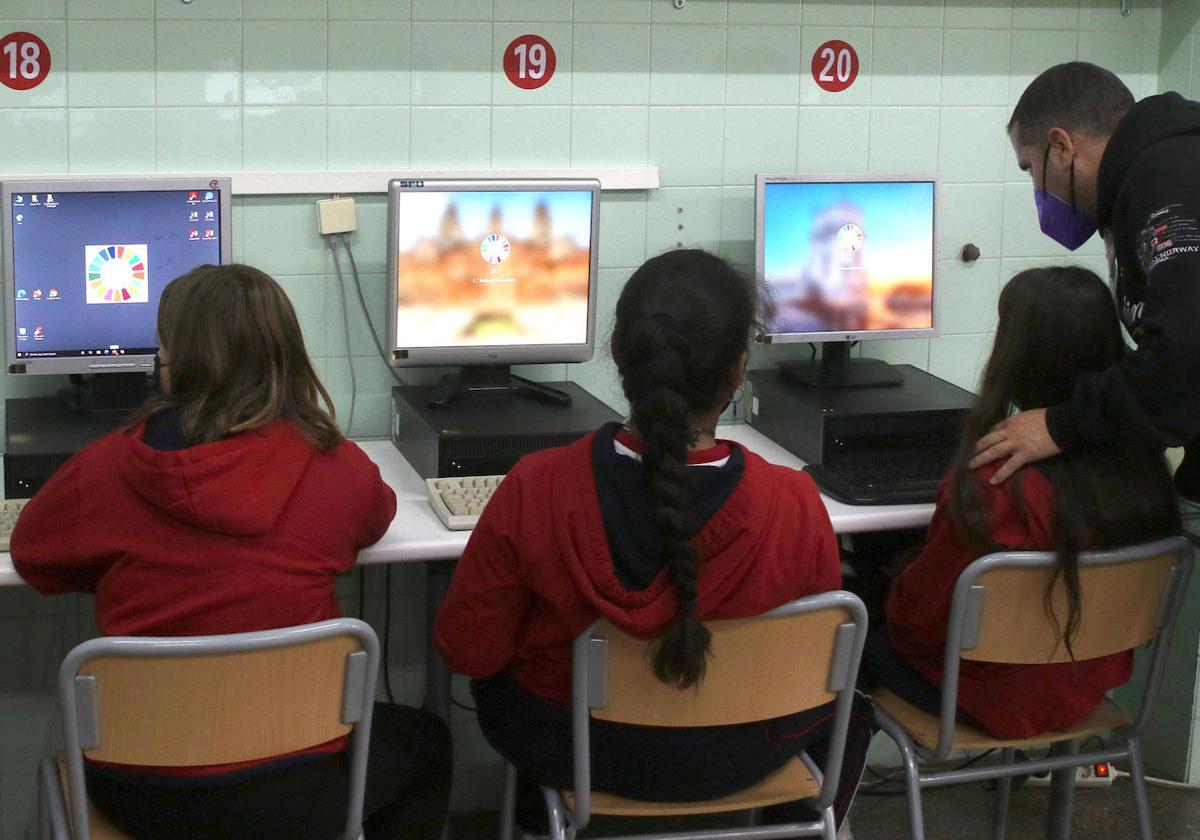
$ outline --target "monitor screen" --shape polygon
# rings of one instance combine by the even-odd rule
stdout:
[[[228,183],[217,182],[215,189],[206,182],[189,186],[162,182],[125,182],[120,190],[98,181],[87,185],[7,182],[4,191],[7,232],[5,239],[10,363],[23,364],[30,373],[118,372],[147,367],[157,349],[156,330],[157,308],[164,286],[174,278],[202,264],[228,262]]]
[[[757,268],[769,292],[770,304],[764,326],[768,335],[806,341],[901,337],[934,333],[935,215],[935,178],[823,178],[792,176],[759,176],[757,187]]]
[[[391,354],[395,364],[475,364],[586,360],[593,344],[598,183],[594,182],[472,182],[394,181],[390,200]]]

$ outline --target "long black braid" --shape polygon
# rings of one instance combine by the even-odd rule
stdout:
[[[700,250],[671,251],[647,261],[629,280],[618,302],[612,347],[626,397],[631,405],[631,422],[643,442],[643,466],[664,563],[670,573],[681,616],[667,629],[656,651],[654,667],[659,680],[686,689],[704,676],[711,636],[696,614],[698,568],[690,516],[691,490],[686,464],[688,447],[697,440],[688,415],[717,409],[728,398],[728,374],[746,348],[758,305],[755,285],[719,258]]]

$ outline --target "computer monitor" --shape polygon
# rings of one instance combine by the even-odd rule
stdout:
[[[764,343],[823,342],[821,361],[785,363],[783,373],[804,384],[825,387],[858,387],[901,383],[901,375],[880,359],[850,359],[849,349],[854,341],[936,335],[934,294],[937,259],[937,178],[932,176],[828,175],[759,175],[756,179],[756,269],[770,296],[761,339]]]
[[[157,178],[81,180],[6,180],[0,184],[0,194],[8,374],[135,374],[127,377],[97,377],[96,390],[122,391],[121,385],[140,384],[152,369],[157,348],[156,321],[161,291],[172,279],[200,265],[230,262],[231,245],[230,182],[228,178],[162,179]]]
[[[442,378],[430,404],[441,407],[453,401],[464,390],[506,390],[559,402],[568,402],[567,396],[511,375],[511,364],[581,362],[591,358],[594,346],[599,204],[598,180],[425,180],[401,179],[390,181],[388,235],[388,335],[390,363],[395,367],[461,365],[459,373]]]

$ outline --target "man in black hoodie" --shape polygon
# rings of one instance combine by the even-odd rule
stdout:
[[[1187,446],[1187,453],[1175,477],[1180,495],[1200,501],[1200,104],[1170,92],[1138,101],[1113,73],[1082,61],[1051,67],[1034,80],[1020,98],[1007,128],[1021,169],[1031,174],[1041,230],[1072,251],[1099,229],[1104,237],[1120,317],[1138,347],[1111,368],[1079,377],[1069,401],[1043,410],[1024,411],[1002,422],[979,442],[973,467],[1007,457],[992,482],[999,483],[1026,464],[1084,445],[1112,445],[1135,435],[1165,446]]]

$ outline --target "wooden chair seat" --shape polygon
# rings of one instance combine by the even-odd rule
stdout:
[[[1105,698],[1088,717],[1077,726],[1069,730],[1047,733],[1033,737],[1017,739],[997,739],[981,728],[959,723],[954,728],[953,749],[976,750],[1031,747],[1059,741],[1081,739],[1129,724],[1129,716],[1119,707]],[[873,696],[874,704],[897,722],[916,743],[928,749],[936,749],[941,718],[922,711],[888,690],[882,689]]]
[[[603,792],[593,791],[591,813],[603,815],[665,817],[715,813],[753,809],[816,796],[820,793],[820,785],[800,759],[794,757],[782,767],[753,786],[724,797],[696,802],[675,802],[663,803],[629,799]],[[562,792],[561,796],[568,808],[575,810],[574,792]]]
[[[91,836],[92,840],[134,840],[129,836],[112,825],[90,800],[88,805]],[[65,756],[60,754],[55,757],[59,778],[62,788],[64,801],[70,801],[70,787]]]

